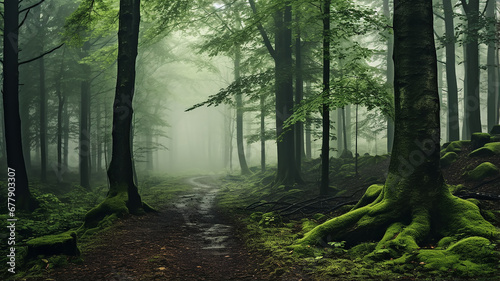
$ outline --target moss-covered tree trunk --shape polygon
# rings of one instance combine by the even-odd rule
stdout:
[[[440,238],[454,235],[479,236],[490,238],[498,235],[496,229],[482,218],[477,206],[467,201],[452,196],[443,180],[439,164],[440,144],[439,102],[437,84],[437,66],[433,32],[433,23],[432,0],[405,1],[394,2],[394,27],[395,43],[394,50],[395,72],[395,137],[388,177],[384,186],[376,185],[369,188],[362,199],[350,212],[326,222],[309,232],[298,243],[304,245],[321,244],[327,241],[345,241],[351,245],[364,241],[380,240],[378,248],[389,248],[401,252],[418,249],[420,243],[431,237]]]
[[[126,213],[139,214],[144,213],[144,207],[136,185],[133,180],[133,167],[131,145],[131,137],[130,139],[133,112],[132,103],[134,91],[136,62],[140,16],[140,0],[121,0],[120,3],[118,39],[119,39],[118,55],[118,69],[117,82],[113,112],[112,151],[111,162],[108,169],[108,175],[110,187],[107,197],[104,202],[89,212],[86,217],[85,227],[95,227],[104,217],[115,214],[120,215]]]

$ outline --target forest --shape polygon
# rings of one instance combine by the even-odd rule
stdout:
[[[500,280],[500,264],[500,2],[496,0],[280,0],[3,0],[0,4],[1,47],[0,160],[0,218],[5,223],[0,235],[0,280],[146,280]]]

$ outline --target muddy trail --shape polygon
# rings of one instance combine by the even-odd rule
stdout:
[[[121,220],[109,231],[99,234],[89,249],[83,253],[84,262],[80,264],[72,264],[46,273],[44,278],[35,280],[55,280],[59,281],[78,280],[103,280],[107,281],[136,280],[267,280],[267,275],[259,269],[257,258],[246,250],[242,242],[234,234],[234,227],[215,209],[215,200],[219,187],[211,182],[210,177],[193,177],[185,180],[194,187],[190,193],[182,195],[171,204],[160,209],[159,213],[131,217],[125,220]]]

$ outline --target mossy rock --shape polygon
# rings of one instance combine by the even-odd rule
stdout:
[[[484,146],[486,144],[490,142],[490,134],[486,133],[473,133],[471,137],[472,150],[473,149],[477,149]]]
[[[488,239],[481,237],[470,237],[461,240],[444,250],[435,249],[431,250],[420,250],[417,256],[421,263],[424,264],[424,268],[431,270],[438,270],[444,273],[448,273],[452,271],[462,276],[482,276],[494,273],[496,270],[496,266],[498,263],[498,254],[494,252],[494,247]],[[445,242],[451,242],[450,240]]]
[[[75,256],[81,254],[77,246],[77,238],[76,233],[72,231],[68,231],[60,234],[54,235],[49,235],[36,238],[30,240],[26,242],[28,249],[27,257],[35,257],[39,255],[45,255],[45,256],[62,254],[66,255]]]
[[[457,160],[458,156],[458,154],[454,152],[447,152],[442,158],[441,156],[440,163],[442,168],[447,167],[451,165],[451,164]]]
[[[473,151],[469,154],[469,157],[486,157],[496,155],[500,155],[500,142],[492,142],[484,145],[484,146]]]
[[[478,181],[486,178],[489,177],[497,175],[500,172],[498,168],[493,164],[489,162],[484,162],[471,171],[464,173],[464,176],[470,180]]]
[[[494,125],[491,130],[490,133],[492,135],[500,135],[500,125]]]
[[[441,151],[441,156],[443,156],[447,153],[449,152],[453,152],[458,153],[462,151],[462,146],[467,143],[465,143],[462,141],[454,141],[444,145],[444,147]]]

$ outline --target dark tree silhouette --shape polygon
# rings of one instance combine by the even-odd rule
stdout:
[[[5,131],[5,144],[7,152],[7,161],[8,167],[15,170],[15,192],[16,208],[29,211],[36,208],[36,203],[30,192],[24,158],[21,131],[21,122],[19,108],[19,89],[18,34],[19,24],[18,19],[19,13],[18,0],[6,0],[4,3],[3,58],[3,100]]]
[[[116,213],[121,214],[125,213],[140,214],[144,213],[144,209],[151,210],[142,201],[138,191],[137,187],[134,183],[133,175],[131,143],[131,129],[133,112],[132,101],[134,93],[135,75],[140,17],[140,0],[120,0],[118,43],[118,71],[115,98],[113,110],[112,153],[111,162],[107,171],[110,187],[107,197],[104,202],[87,213],[85,220],[85,227],[95,227],[100,220],[109,215]]]

